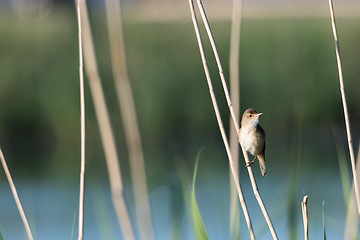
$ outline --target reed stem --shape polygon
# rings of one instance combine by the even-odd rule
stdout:
[[[119,0],[106,0],[106,8],[108,29],[109,37],[112,68],[121,114],[124,126],[126,140],[129,153],[131,175],[133,184],[137,221],[141,238],[151,240],[155,239],[151,217],[150,201],[149,199],[146,178],[145,163],[140,134],[133,96],[127,69],[123,31],[123,27],[121,13],[121,6]]]
[[[239,87],[240,83],[239,78],[239,60],[240,38],[241,16],[242,0],[233,0],[232,24],[231,25],[230,52],[229,66],[230,78],[230,91],[236,118],[239,119],[240,107],[240,91]],[[239,231],[239,207],[236,194],[236,186],[232,180],[232,176],[230,176],[230,232],[232,239],[238,239]],[[230,152],[231,150],[235,170],[239,175],[239,154],[238,139],[237,130],[231,122],[232,121],[230,118],[230,137]]]
[[[308,196],[306,196],[308,195],[304,196],[302,203],[301,201],[302,213],[303,218],[304,232],[304,238],[305,240],[309,240],[308,223],[308,217],[307,202]]]
[[[18,196],[16,188],[11,176],[10,172],[7,166],[5,158],[1,149],[0,147],[0,157],[1,163],[4,169],[5,174],[8,180],[11,190],[13,194],[14,199],[17,206],[24,225],[27,235],[29,240],[33,240],[33,237],[24,211],[20,200]]]
[[[355,159],[351,135],[350,124],[347,105],[344,86],[343,76],[341,62],[339,43],[338,38],[336,25],[333,4],[332,0],[329,0],[329,4],[332,26],[333,34],[334,36],[336,56],[338,69],[340,88],[343,107],[345,121],[348,144],[350,156],[351,165],[352,169],[354,185],[357,203],[358,211],[359,216],[360,214],[360,196],[358,183],[358,179],[356,169]]]
[[[108,111],[106,105],[103,91],[97,65],[91,31],[87,7],[85,0],[81,0],[80,3],[81,17],[81,21],[83,33],[83,41],[85,65],[89,82],[90,89],[94,104],[96,116],[98,121],[102,143],[103,144],[110,184],[113,203],[122,232],[125,239],[134,240],[135,237],[123,194],[123,184],[121,174],[119,161],[112,129],[111,126]]]
[[[76,4],[78,28],[79,53],[79,67],[80,89],[80,112],[81,134],[81,158],[80,181],[79,205],[78,237],[78,239],[81,240],[83,239],[84,225],[84,202],[85,180],[85,169],[86,165],[85,152],[85,105],[84,86],[83,63],[83,57],[82,38],[81,17],[80,4],[80,0],[76,0]]]
[[[212,33],[205,11],[203,6],[201,0],[197,0],[197,2],[202,18],[207,33],[212,47],[219,71],[219,73],[227,102],[235,128],[239,131],[239,125],[231,100],[229,92],[227,86],[220,59]],[[276,232],[269,216],[258,189],[251,167],[248,163],[250,162],[246,151],[242,147],[242,150],[247,167],[252,186],[254,194],[257,200],[272,235],[273,239],[278,239]]]
[[[229,161],[229,163],[234,182],[236,186],[237,191],[240,203],[242,207],[249,231],[251,239],[255,239],[255,237],[250,218],[240,184],[239,180],[238,175],[234,167],[233,160],[229,145],[224,128],[221,117],[213,87],[210,75],[207,64],[206,57],[203,47],[202,41],[194,8],[193,0],[189,0],[190,9],[193,23],[201,56],[202,61],[207,81],[212,102],[215,113],[221,134],[225,147]]]

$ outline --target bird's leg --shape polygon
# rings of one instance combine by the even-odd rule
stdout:
[[[253,160],[248,162],[246,165],[246,167],[248,167],[252,165],[256,159],[256,155]]]

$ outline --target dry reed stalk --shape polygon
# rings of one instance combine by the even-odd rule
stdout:
[[[333,35],[334,35],[335,47],[337,62],[339,78],[341,95],[342,99],[345,122],[348,142],[352,171],[353,175],[354,185],[357,203],[358,210],[358,214],[360,214],[360,195],[359,191],[358,180],[355,164],[355,159],[351,135],[349,118],[346,99],[344,85],[342,70],[339,45],[335,19],[333,5],[332,0],[329,0],[329,5],[332,25]]]
[[[304,196],[302,203],[301,201],[302,213],[303,218],[304,232],[304,238],[305,240],[309,240],[308,225],[308,215],[307,204],[308,196],[306,196],[308,195]]]
[[[232,24],[231,27],[230,50],[229,65],[230,79],[230,92],[236,117],[239,120],[240,107],[239,74],[239,60],[240,38],[241,18],[242,0],[233,0]],[[239,234],[239,207],[237,199],[236,187],[230,175],[230,236],[235,240]],[[239,154],[238,139],[237,130],[233,124],[231,124],[231,118],[230,121],[230,137],[230,150],[232,154],[233,162],[235,170],[239,173]]]
[[[11,190],[13,194],[14,199],[19,211],[21,217],[25,227],[27,235],[29,240],[33,240],[33,238],[26,216],[19,198],[17,192],[16,188],[11,176],[10,172],[8,168],[2,151],[0,147],[0,157],[1,163],[4,169],[4,171],[8,180]]]
[[[78,30],[79,52],[79,67],[80,89],[80,108],[81,138],[81,158],[80,181],[79,205],[78,237],[78,239],[81,240],[83,239],[84,225],[84,202],[85,180],[85,168],[86,164],[85,155],[85,105],[84,86],[83,63],[82,35],[81,20],[80,4],[80,0],[76,0],[77,19],[78,25]]]
[[[234,183],[235,183],[238,195],[239,200],[242,207],[249,231],[251,239],[255,239],[254,231],[253,230],[250,217],[247,208],[246,204],[239,181],[238,175],[234,167],[233,160],[229,145],[224,128],[218,106],[217,102],[213,88],[211,79],[207,64],[205,52],[204,51],[197,20],[195,13],[193,2],[192,0],[189,0],[190,9],[193,23],[197,39],[200,52],[205,73],[214,110],[216,115],[217,120],[221,134],[226,150],[228,156],[229,162],[230,167]]]
[[[107,21],[110,45],[112,68],[119,104],[125,132],[125,136],[129,153],[130,163],[130,167],[135,199],[137,221],[141,238],[151,240],[155,239],[151,217],[150,203],[148,194],[148,190],[146,180],[146,174],[143,151],[142,147],[140,134],[132,92],[127,70],[123,33],[123,29],[120,0],[106,0],[106,5]]]
[[[126,206],[123,194],[123,187],[118,156],[117,154],[115,142],[111,126],[103,92],[100,77],[98,71],[90,25],[87,7],[85,0],[80,0],[81,21],[83,33],[83,41],[85,65],[88,77],[91,93],[93,99],[96,115],[98,121],[102,142],[104,149],[109,177],[110,186],[111,186],[112,199],[119,223],[123,233],[124,238],[132,240],[135,239],[134,233]]]
[[[204,8],[202,4],[201,0],[197,0],[198,7],[199,7],[203,22],[204,22],[205,28],[209,38],[213,51],[217,64],[223,88],[227,102],[235,128],[239,130],[239,125],[231,100],[227,86],[221,63],[213,36],[212,37],[212,32],[208,22]],[[247,167],[254,194],[257,200],[266,221],[270,231],[273,239],[278,239],[276,232],[269,216],[258,189],[255,178],[253,174],[251,166],[250,165]],[[242,147],[242,150],[246,164],[250,162],[246,151]]]
[[[358,227],[359,217],[355,210],[356,206],[356,199],[354,185],[352,187],[351,193],[348,204],[347,210],[346,225],[345,223],[344,239],[346,240],[350,240],[357,239],[358,231]],[[360,145],[359,143],[358,153],[356,163],[356,171],[359,175],[360,171]]]

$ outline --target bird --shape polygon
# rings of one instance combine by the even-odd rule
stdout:
[[[245,166],[247,167],[253,164],[257,157],[259,161],[260,169],[263,176],[267,175],[266,174],[265,157],[265,130],[260,126],[259,122],[259,118],[262,113],[258,113],[255,109],[249,108],[243,113],[241,121],[241,125],[239,129],[239,141],[241,146],[255,158],[251,161]]]

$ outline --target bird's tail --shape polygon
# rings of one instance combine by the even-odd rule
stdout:
[[[260,169],[263,176],[266,176],[266,169],[265,162],[265,158],[264,154],[260,154],[258,155],[257,156],[258,160],[259,160]]]

